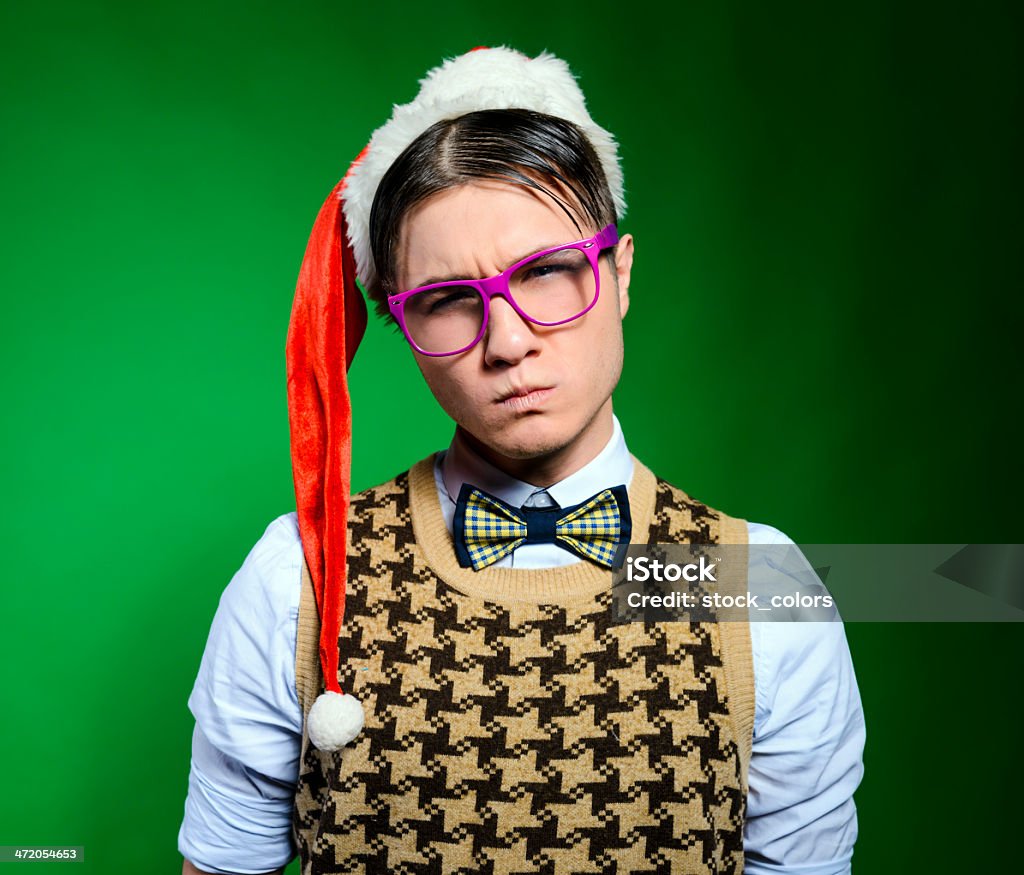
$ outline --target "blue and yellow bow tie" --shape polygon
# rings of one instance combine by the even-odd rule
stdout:
[[[518,508],[464,482],[457,501],[453,527],[456,553],[461,566],[479,570],[507,556],[524,543],[552,543],[609,569],[617,567],[618,545],[628,543],[631,531],[631,520],[626,486],[621,485],[605,489],[583,502],[568,508]]]

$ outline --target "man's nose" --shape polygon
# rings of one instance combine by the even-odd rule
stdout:
[[[538,339],[531,323],[523,319],[504,297],[495,296],[491,298],[487,329],[483,339],[485,359],[488,365],[499,367],[503,365],[514,365],[531,354],[535,354],[539,349]]]

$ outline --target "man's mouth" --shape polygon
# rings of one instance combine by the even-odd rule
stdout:
[[[527,386],[514,389],[499,398],[498,402],[503,408],[516,412],[528,410],[537,407],[553,393],[554,387]]]

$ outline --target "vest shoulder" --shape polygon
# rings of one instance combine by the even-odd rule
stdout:
[[[730,542],[736,539],[747,541],[747,520],[733,516],[694,497],[682,488],[655,474],[656,487],[655,496],[655,526],[667,524],[681,533],[694,533],[698,531],[706,536],[715,535]]]
[[[349,523],[362,517],[374,507],[400,507],[404,510],[408,505],[408,486],[411,469],[406,469],[388,480],[373,486],[352,494],[350,498],[348,513]]]
[[[702,513],[723,517],[730,516],[695,497],[682,488],[657,474],[655,476],[657,493],[661,501],[680,507],[689,507]]]

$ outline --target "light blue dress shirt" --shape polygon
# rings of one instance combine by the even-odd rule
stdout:
[[[196,719],[188,791],[178,842],[179,851],[199,868],[214,873],[263,873],[285,865],[295,856],[291,822],[302,732],[302,714],[295,687],[295,656],[302,556],[296,513],[274,519],[223,592],[188,705]],[[751,622],[755,688],[755,720],[744,836],[746,874],[836,875],[848,872],[858,830],[853,794],[863,775],[864,720],[855,674],[841,622]],[[602,452],[581,470],[545,490],[517,480],[496,469],[456,438],[446,452],[436,455],[435,478],[443,514],[451,532],[456,497],[463,482],[469,482],[516,506],[554,502],[564,507],[581,502],[607,486],[630,483],[633,463],[616,418],[613,434]],[[551,544],[524,545],[496,564],[524,568],[552,567],[583,560]],[[750,544],[792,545],[793,541],[771,526],[748,522]]]

